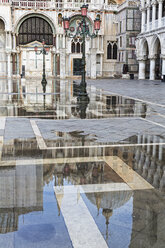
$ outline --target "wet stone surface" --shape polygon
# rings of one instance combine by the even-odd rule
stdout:
[[[46,94],[42,95],[41,81],[24,79],[12,81],[0,80],[0,218],[0,247],[16,248],[71,247],[80,248],[88,247],[92,248],[109,247],[115,248],[164,247],[165,213],[164,209],[165,203],[165,107],[163,97],[165,86],[159,83],[143,81],[111,80],[89,81],[87,90],[90,102],[77,101],[79,87],[70,80],[48,80]]]

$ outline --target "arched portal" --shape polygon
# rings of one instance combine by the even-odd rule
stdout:
[[[24,20],[22,24],[20,25],[18,39],[18,43],[21,45],[25,45],[31,42],[36,41],[42,42],[43,38],[44,39],[46,44],[49,45],[53,45],[53,33],[52,29],[50,25],[46,20],[42,18],[37,16],[32,16],[34,17],[30,17]]]
[[[147,40],[145,40],[144,47],[144,54],[143,52],[145,59],[145,78],[148,79],[149,79],[150,71],[150,66],[149,53],[149,49]]]
[[[17,68],[17,73],[21,74],[22,77],[38,77],[42,78],[43,68],[43,56],[40,52],[42,48],[42,43],[44,39],[45,45],[50,47],[49,51],[46,56],[45,71],[46,69],[46,76],[52,76],[55,72],[55,63],[56,65],[55,54],[51,54],[51,49],[55,44],[55,29],[52,23],[53,22],[43,15],[34,14],[30,14],[23,17],[19,22],[16,27],[16,32],[17,36],[16,38],[16,42],[19,47],[20,52],[19,57],[17,55],[17,64],[20,64]],[[38,53],[35,52],[36,45],[38,48]]]
[[[6,76],[6,55],[5,51],[6,43],[6,39],[5,26],[4,22],[0,19],[0,76]]]
[[[157,38],[155,44],[155,59],[156,57],[155,64],[155,79],[161,79],[162,65],[162,60],[160,54],[161,56],[161,46],[159,38]]]

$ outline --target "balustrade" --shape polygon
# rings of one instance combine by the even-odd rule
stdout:
[[[82,5],[82,2],[83,1],[79,1],[73,0],[72,1],[64,0],[60,2],[56,1],[35,0],[30,0],[32,1],[26,0],[0,0],[0,4],[10,4],[14,7],[19,8],[25,8],[29,9],[33,8],[48,9],[61,9],[59,8],[68,9],[75,9],[79,10]],[[104,3],[103,1],[99,1],[99,4],[98,1],[89,0],[85,0],[83,3],[87,3],[89,5],[88,9],[98,9],[96,10],[100,9],[104,10],[104,9],[113,11],[117,11],[117,5],[108,5],[107,1]]]

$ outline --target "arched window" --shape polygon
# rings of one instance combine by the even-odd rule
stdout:
[[[118,44],[114,43],[113,48],[113,59],[117,59],[117,45]]]
[[[75,44],[76,43],[72,42],[71,47],[71,52],[73,53],[77,52],[75,50]]]
[[[49,45],[53,45],[53,32],[51,27],[49,23],[45,20],[39,17],[29,17],[31,18],[27,18],[21,25],[19,29],[19,44],[24,45],[29,43],[33,41],[37,41],[42,42],[44,38],[46,44]]]
[[[112,59],[112,46],[110,42],[107,47],[107,59]]]
[[[72,40],[71,45],[71,52],[74,53],[82,53],[83,46],[82,41],[82,39],[80,38],[76,38]]]
[[[80,43],[78,41],[77,46],[77,51],[75,52],[80,53]]]
[[[107,59],[117,59],[117,43],[113,41],[108,41],[107,44]]]

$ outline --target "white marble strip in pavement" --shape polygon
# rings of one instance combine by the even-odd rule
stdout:
[[[16,164],[19,165],[29,165],[36,164],[34,165],[45,164],[43,165],[58,164],[75,163],[80,162],[78,163],[87,162],[103,162],[103,158],[101,157],[74,157],[76,158],[72,157],[74,158],[59,158],[41,159],[35,159],[19,160],[1,161],[0,162],[0,166],[15,166]]]
[[[77,195],[75,194],[67,194],[63,195],[59,194],[56,194],[57,201],[60,207],[61,212],[62,212],[65,222],[67,228],[74,248],[106,248],[108,247],[94,220],[90,213],[81,196],[81,194],[78,201],[77,200]]]
[[[165,126],[156,122],[146,119],[142,118],[141,119],[145,121],[153,124],[161,127],[165,128]]]
[[[146,146],[161,145],[165,145],[165,142],[159,142],[161,143],[156,142],[154,143],[149,143],[133,144],[115,144],[103,145],[99,144],[97,145],[81,146],[70,146],[66,147],[68,146],[64,147],[47,147],[43,149],[52,150],[67,149],[73,149],[88,148],[97,148],[112,147],[135,147]]]
[[[30,120],[31,125],[33,130],[36,137],[37,142],[40,149],[47,149],[47,147],[42,136],[40,131],[36,123],[36,121],[32,120]]]
[[[127,183],[129,187],[133,190],[140,190],[149,189],[153,189],[154,187],[150,184],[143,178],[137,173],[129,166],[125,163],[118,157],[113,156],[106,156],[105,155],[104,160],[119,176],[123,179],[125,183]]]
[[[0,129],[5,129],[6,117],[0,117]]]
[[[70,194],[85,193],[102,192],[107,192],[124,191],[128,191],[133,190],[125,183],[107,183],[105,184],[95,184],[77,185],[73,185],[67,186],[69,185],[63,186],[54,186],[54,190],[56,195],[59,194]]]

